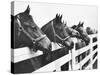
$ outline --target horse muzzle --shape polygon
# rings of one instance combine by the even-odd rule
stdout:
[[[74,48],[74,42],[70,42],[66,41],[68,42],[66,42],[65,40],[64,45],[70,50]]]

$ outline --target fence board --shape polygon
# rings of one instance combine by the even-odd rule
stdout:
[[[91,46],[89,45],[87,46],[86,46],[80,49],[75,51],[75,55],[73,56],[77,56],[85,52],[90,49]]]
[[[52,56],[52,61],[49,61],[49,63],[46,59],[46,56],[41,52],[42,51],[38,52],[31,54],[28,48],[25,49],[24,47],[22,50],[16,50],[12,51],[12,53],[14,52],[11,57],[13,59],[14,57],[14,60],[12,60],[12,63],[16,64],[15,65],[15,69],[16,73],[22,73],[26,72],[26,69],[25,68],[29,67],[31,68],[28,72],[27,70],[27,74],[29,72],[49,72],[57,70],[55,71],[61,71],[61,66],[68,62],[72,63],[72,65],[69,64],[70,68],[71,66],[70,70],[76,70],[81,69],[84,64],[90,59],[90,64],[85,68],[88,69],[92,69],[93,62],[94,63],[97,59],[97,55],[94,59],[94,60],[92,59],[93,55],[97,52],[97,49],[93,51],[93,46],[97,45],[97,41],[93,43],[93,38],[98,36],[97,35],[97,34],[93,35],[89,35],[89,36],[91,40],[90,39],[90,43],[89,45],[82,48],[78,50],[75,50],[75,45],[74,47],[71,51],[70,53],[65,47],[63,48],[58,49],[57,45],[56,43],[54,47],[53,45],[53,49],[51,54]],[[88,55],[82,60],[78,63],[76,65],[76,56],[78,56],[84,52],[86,52],[88,50],[90,49],[90,54]],[[38,61],[41,64],[37,67],[35,65],[35,63],[36,65]],[[29,61],[32,60],[34,61],[34,65],[31,64],[33,63]],[[23,70],[23,72],[19,72],[22,70]],[[77,42],[75,41],[74,41],[75,43]],[[27,65],[27,66],[25,65],[26,63]],[[35,66],[36,68],[34,68]],[[71,60],[73,61],[70,61]],[[24,65],[24,68],[23,67]]]
[[[76,66],[75,69],[77,70],[81,68],[84,64],[85,63],[89,60],[91,55],[89,55],[86,57],[81,61],[79,61],[81,62],[75,65]]]
[[[35,71],[35,72],[46,72],[47,71],[47,72],[50,72],[58,68],[56,68],[56,64],[59,64],[59,67],[66,63],[66,62],[70,61],[71,58],[71,53],[64,56],[50,63],[51,63]],[[56,64],[55,64],[56,63]]]
[[[85,68],[86,70],[90,69],[90,67],[94,64],[97,59],[97,55],[94,60],[93,60],[91,64],[90,64]]]

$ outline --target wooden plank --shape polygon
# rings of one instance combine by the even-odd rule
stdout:
[[[80,49],[76,50],[74,56],[77,56],[85,52],[90,49],[91,46],[89,45],[87,46],[86,46]]]
[[[81,68],[90,58],[91,54],[90,54],[81,61],[79,61],[81,62],[75,65],[75,70],[77,70]]]
[[[14,57],[15,57],[26,54],[30,53],[30,51],[28,47],[25,47],[21,48],[13,49],[14,53]]]
[[[91,64],[90,64],[84,69],[89,70],[96,60],[98,59],[97,56],[96,56],[94,60],[93,60]]]
[[[46,60],[47,55],[44,54],[36,57],[33,57],[33,58],[22,61],[15,63],[11,62],[15,65],[14,66],[15,73],[25,73],[23,72],[28,73],[30,73],[37,70],[38,69],[46,65],[51,63],[56,60],[64,56],[65,55],[67,55],[69,51],[68,50],[67,48],[62,48],[57,50],[56,50],[52,52],[51,53],[52,59],[50,61]],[[27,69],[28,68],[30,69]]]
[[[15,56],[11,58],[15,58],[14,59],[12,62],[16,63],[22,61],[29,59],[34,57],[39,56],[43,54],[42,51],[32,52],[31,54],[28,50],[26,51],[27,50],[23,50],[23,53],[20,53],[22,51],[14,51],[17,52],[13,55]],[[25,53],[24,54],[25,51],[27,52]],[[17,54],[18,53],[20,54]]]
[[[39,56],[43,54],[43,52],[39,50],[36,52],[33,51],[33,52],[27,47],[23,47],[25,48],[20,48],[11,50],[12,52],[11,51],[12,55],[11,53],[12,57],[11,55],[11,61],[15,63],[29,59],[34,57]],[[52,41],[52,51],[53,51],[57,50],[61,48],[57,43],[53,43]]]
[[[99,51],[96,49],[92,52],[92,56],[93,55],[97,52]]]
[[[94,53],[98,51],[93,50],[95,51],[93,52],[92,52],[85,58],[79,63],[77,64],[75,64],[75,57],[86,51],[87,51],[87,49],[97,44],[97,42],[93,43],[90,44],[92,45],[89,45],[83,48],[76,51],[74,46],[74,49],[73,47],[72,54],[70,53],[69,52],[66,48],[62,48],[55,50],[54,48],[51,54],[52,56],[52,60],[48,61],[46,59],[47,55],[45,55],[37,53],[36,55],[34,54],[35,55],[30,55],[30,53],[31,52],[27,51],[28,49],[24,52],[22,49],[22,53],[20,52],[21,50],[17,53],[15,51],[15,55],[12,56],[13,59],[15,56],[15,60],[13,60],[12,64],[13,63],[15,67],[14,66],[15,72],[16,73],[22,73],[26,72],[24,73],[39,72],[43,72],[44,70],[44,72],[48,71],[46,72],[52,71],[56,69],[58,70],[56,71],[60,71],[60,66],[61,66],[67,62],[71,60],[72,57],[72,64],[73,70],[76,70],[82,67],[86,61],[87,61],[91,58],[91,54],[93,56]],[[93,36],[94,37],[97,35],[93,35],[91,38],[91,40]],[[18,60],[18,61],[14,61],[16,60]],[[31,63],[34,62],[34,64]],[[35,64],[39,63],[38,64],[38,65]],[[27,55],[28,53],[29,55]],[[19,54],[20,53],[22,54]],[[24,59],[25,58],[27,59]]]
[[[48,64],[45,66],[33,72],[51,72],[55,70],[57,71],[57,68],[55,67],[59,67],[58,68],[62,66],[64,64],[71,60],[71,54],[67,54],[69,55],[66,55],[54,61],[49,64]],[[59,64],[59,65],[58,66],[58,64]]]
[[[98,58],[97,55],[92,62],[92,66],[94,63]]]
[[[89,56],[93,56],[97,51],[96,49],[95,51],[92,51],[94,52],[90,54],[81,61],[80,63],[76,64],[76,69],[75,67],[76,70],[80,68],[85,64],[83,63],[86,63],[91,57]],[[93,62],[93,61],[92,60],[92,62]],[[81,64],[81,67],[80,66]]]
[[[97,37],[97,35],[99,34],[95,34],[91,35],[87,35],[91,38]]]
[[[98,42],[95,42],[91,44],[92,46],[92,47],[98,44]]]
[[[34,53],[30,54],[26,54],[15,57],[14,56],[14,61],[13,62],[15,63],[20,62],[25,60],[30,59],[34,57],[36,57],[42,55],[42,53],[40,53],[39,51],[37,52],[33,54]]]
[[[72,63],[72,70],[75,70],[76,61],[75,58],[76,57],[75,54],[75,46],[76,48],[75,44],[74,47],[71,51]]]
[[[77,56],[85,52],[90,49],[91,45],[89,45],[84,47],[80,49],[79,48],[76,52],[75,50],[75,56]],[[93,43],[92,42],[92,46],[93,46],[97,45],[97,42]]]

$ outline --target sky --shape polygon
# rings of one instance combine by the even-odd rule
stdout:
[[[98,10],[97,7],[93,6],[81,5],[76,5],[62,4],[46,3],[38,3],[34,2],[36,3],[30,2],[21,2],[19,1],[18,3],[18,1],[14,3],[14,15],[15,15],[21,12],[25,11],[28,5],[30,6],[30,14],[32,15],[33,19],[35,22],[40,28],[51,20],[55,18],[56,14],[58,13],[63,15],[62,20],[64,20],[70,28],[72,25],[76,25],[80,22],[78,21],[84,22],[84,27],[87,27],[88,26],[94,29],[97,29],[98,27],[98,12],[97,14]]]

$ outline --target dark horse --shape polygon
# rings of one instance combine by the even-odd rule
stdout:
[[[89,35],[93,34],[97,34],[97,30],[93,29],[89,27],[87,27],[86,30],[88,34]]]
[[[14,35],[12,39],[15,41],[12,41],[12,45],[11,48],[13,49],[25,47],[28,47],[30,50],[33,49],[33,51],[37,52],[35,51],[39,50],[43,51],[44,54],[49,54],[51,51],[51,42],[48,38],[40,29],[35,23],[31,15],[30,14],[30,10],[29,5],[25,11],[14,16],[12,14],[11,17],[12,30],[12,34]]]
[[[88,35],[88,34],[84,28],[83,24],[85,23],[83,22],[81,23],[80,21],[78,25],[73,25],[72,28],[76,30],[80,33],[80,37],[77,38],[78,42],[76,44],[76,50],[81,48],[84,47],[89,44],[90,40],[89,36]],[[76,60],[78,60],[79,63],[80,61],[81,60],[86,56],[88,55],[88,51],[86,51],[86,52],[78,56]]]
[[[70,50],[73,48],[74,44],[69,35],[66,31],[64,25],[62,21],[62,15],[58,14],[60,15],[56,14],[56,16],[53,20],[49,21],[46,25],[44,25],[41,29],[48,37],[52,42],[54,42],[62,44],[64,46],[65,46]]]
[[[76,37],[74,38],[80,38],[80,33],[76,30],[70,27],[69,28],[65,22],[65,27],[66,31],[70,36],[72,38]],[[63,22],[64,22],[64,21],[63,20]]]
[[[88,34],[84,28],[83,24],[85,23],[83,22],[81,23],[80,21],[78,25],[73,25],[72,28],[76,30],[80,33],[81,37],[79,38],[82,39],[84,42],[85,40],[86,45],[88,45],[90,41],[90,39],[88,35]]]

